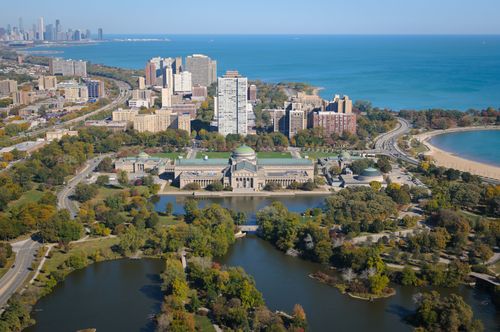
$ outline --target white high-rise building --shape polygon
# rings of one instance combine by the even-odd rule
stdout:
[[[45,31],[44,18],[42,17],[39,18],[38,27],[38,40],[44,40],[44,33]]]
[[[192,90],[192,75],[191,73],[187,71],[183,71],[183,72],[174,75],[174,92],[177,93],[190,93]]]
[[[248,81],[246,77],[241,77],[237,71],[229,71],[222,77],[218,78],[217,101],[217,114],[218,132],[224,136],[231,134],[237,134],[246,135],[248,130],[247,103]]]
[[[161,96],[162,108],[170,108],[172,105],[172,96],[169,88],[162,88],[161,92]]]

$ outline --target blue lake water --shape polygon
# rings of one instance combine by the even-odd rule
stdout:
[[[488,131],[475,131],[450,133],[436,136],[431,139],[432,144],[441,149],[455,154],[460,157],[485,163],[497,166],[500,166],[500,130],[490,130]]]
[[[150,38],[155,37],[168,38],[168,41],[111,41],[87,45],[48,47],[39,47],[35,50],[53,51],[60,57],[89,60],[96,63],[136,69],[143,68],[148,59],[155,56],[172,57],[200,53],[206,54],[217,60],[219,75],[228,69],[236,69],[251,79],[259,79],[269,82],[292,81],[306,82],[322,88],[321,95],[325,98],[331,98],[333,94],[347,94],[354,100],[371,100],[374,105],[395,109],[413,109],[442,108],[465,110],[472,108],[500,107],[500,36],[334,36],[286,35],[274,36],[224,35],[134,36],[122,36],[114,35],[107,38]]]

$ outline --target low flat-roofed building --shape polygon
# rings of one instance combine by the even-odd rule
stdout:
[[[349,187],[364,186],[369,186],[373,182],[379,182],[384,188],[387,184],[382,174],[379,170],[370,167],[364,170],[358,175],[353,175],[352,172],[347,172],[347,174],[341,174],[340,177],[342,182],[341,186],[345,188]]]
[[[47,143],[45,140],[41,139],[42,140],[32,141],[28,141],[16,144],[12,146],[6,147],[0,149],[0,154],[2,154],[6,152],[10,152],[14,150],[16,150],[30,154],[40,149]]]
[[[78,131],[74,131],[66,129],[55,129],[57,130],[47,131],[46,134],[46,139],[47,141],[58,140],[62,139],[63,136],[78,136]]]
[[[90,127],[100,127],[108,129],[114,132],[126,131],[128,124],[126,121],[119,121],[97,120],[88,120],[85,122],[85,126]]]
[[[158,170],[159,175],[164,172],[166,167],[170,164],[170,160],[168,158],[150,157],[146,152],[141,152],[140,154],[134,157],[130,157],[120,158],[115,161],[115,169],[125,171],[131,174],[142,174],[154,170]]]

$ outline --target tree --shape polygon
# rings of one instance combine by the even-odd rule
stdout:
[[[124,186],[128,186],[129,184],[129,180],[127,172],[123,170],[119,170],[117,174],[117,179],[120,185]]]
[[[377,162],[377,167],[381,172],[385,173],[389,173],[392,169],[392,167],[389,158],[385,157],[380,157]]]
[[[75,190],[74,197],[78,202],[82,203],[90,200],[96,196],[98,191],[96,186],[83,183],[80,183],[76,185]]]
[[[114,170],[113,163],[112,159],[109,157],[105,157],[99,164],[96,169],[99,172],[111,173]]]
[[[401,273],[401,279],[400,281],[402,285],[407,286],[417,286],[418,284],[418,278],[415,272],[411,267],[407,266],[405,266]]]
[[[106,186],[108,183],[109,185],[109,176],[105,175],[99,175],[95,183],[97,185],[101,187]]]
[[[205,188],[209,191],[223,191],[224,189],[224,185],[220,182],[214,182],[210,184]]]
[[[292,323],[295,328],[300,328],[304,330],[304,331],[307,330],[307,321],[305,312],[303,308],[300,304],[295,304],[294,306],[292,315],[293,317]]]
[[[137,230],[135,226],[131,225],[126,228],[126,230],[120,236],[120,241],[119,246],[123,253],[135,253],[144,245],[145,241],[144,235],[141,231]]]
[[[465,302],[461,296],[453,294],[447,297],[441,297],[437,291],[421,294],[417,299],[417,308],[411,319],[413,325],[425,331],[465,331],[478,332],[484,330],[480,321],[474,320],[472,308]]]
[[[172,202],[168,202],[166,205],[165,209],[165,213],[167,216],[171,216],[173,212],[173,204]]]

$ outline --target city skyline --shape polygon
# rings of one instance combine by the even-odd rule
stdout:
[[[172,4],[156,0],[147,3],[156,9],[151,12],[148,20],[138,21],[122,20],[123,17],[135,17],[137,8],[132,1],[127,0],[118,2],[112,1],[104,3],[93,0],[82,3],[74,3],[71,11],[66,11],[61,0],[50,0],[40,3],[33,1],[3,4],[4,11],[0,14],[1,26],[11,25],[17,26],[21,17],[26,28],[43,16],[46,24],[59,18],[76,26],[90,27],[95,33],[100,26],[109,34],[364,34],[500,34],[500,23],[495,14],[500,11],[500,3],[493,0],[477,0],[472,7],[469,2],[464,0],[443,0],[438,3],[427,0],[401,3],[391,0],[382,0],[375,3],[368,0],[360,0],[353,4],[343,0],[312,0],[307,3],[307,7],[297,0],[287,1],[279,0],[271,3],[257,0],[250,6],[245,3],[235,3],[225,0],[208,3],[197,0],[193,0],[188,15],[167,15],[173,9]],[[85,15],[89,8],[98,8],[90,15]],[[449,24],[453,22],[460,22],[460,24]],[[191,24],[185,24],[188,19]]]

